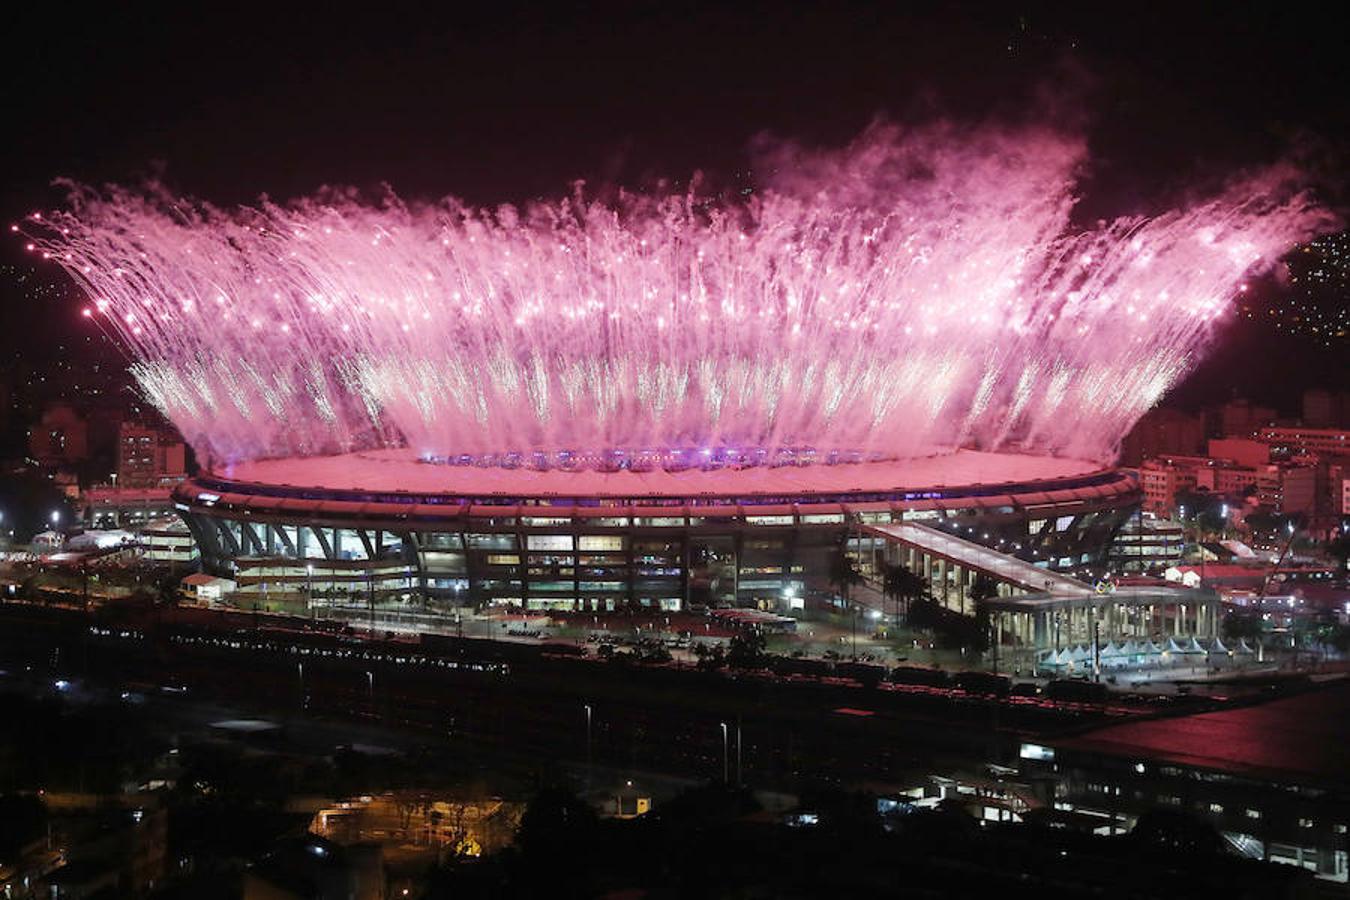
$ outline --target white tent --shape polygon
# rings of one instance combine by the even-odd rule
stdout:
[[[67,545],[68,549],[77,550],[107,549],[136,542],[136,536],[125,530],[115,530],[89,530],[71,538]]]

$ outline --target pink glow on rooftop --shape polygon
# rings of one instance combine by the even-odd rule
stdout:
[[[488,496],[588,496],[611,497],[840,493],[878,491],[928,490],[978,484],[990,485],[1071,477],[1098,471],[1102,466],[1089,461],[965,450],[933,457],[827,466],[764,466],[736,469],[631,472],[538,470],[425,464],[408,450],[379,449],[332,456],[246,461],[216,469],[218,475],[235,481],[341,490],[406,491],[415,493]]]

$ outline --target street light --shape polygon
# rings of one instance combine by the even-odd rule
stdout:
[[[589,704],[583,704],[586,717],[586,757],[587,761],[586,780],[586,789],[588,796],[591,788],[592,766],[592,706]]]
[[[728,735],[728,726],[725,721],[720,723],[722,733],[723,745],[723,781],[724,785],[729,783]]]

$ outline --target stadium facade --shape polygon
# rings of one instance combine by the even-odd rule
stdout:
[[[326,457],[248,462],[192,477],[175,490],[174,505],[192,531],[206,571],[236,581],[240,599],[293,597],[319,603],[416,597],[431,608],[466,604],[602,612],[630,609],[679,610],[712,604],[770,607],[802,592],[828,588],[831,559],[841,542],[852,540],[864,570],[871,564],[871,542],[855,535],[857,525],[922,520],[935,524],[961,523],[974,538],[1056,571],[1103,564],[1113,535],[1141,500],[1137,483],[1124,472],[1077,460],[968,451],[919,459],[837,465],[605,472],[542,471],[424,463],[409,451],[383,450]]]

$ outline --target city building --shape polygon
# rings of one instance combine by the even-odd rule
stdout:
[[[163,429],[132,421],[124,421],[119,428],[116,474],[115,483],[125,487],[152,487],[179,482],[186,474],[186,454],[184,442]]]
[[[175,515],[175,510],[171,495],[171,488],[167,486],[151,487],[127,487],[108,485],[97,485],[84,491],[81,497],[81,517],[87,527],[100,528],[133,528],[143,525],[152,520]]]
[[[1177,507],[1177,494],[1196,489],[1199,470],[1210,466],[1210,459],[1197,456],[1170,456],[1145,460],[1138,470],[1139,482],[1143,497],[1143,510],[1163,515],[1171,514]]]
[[[1314,428],[1297,426],[1279,427],[1260,428],[1257,434],[1258,439],[1271,445],[1272,453],[1286,453],[1316,455],[1350,455],[1350,429],[1336,428]]]
[[[1309,869],[1323,879],[1347,881],[1350,817],[1350,785],[1343,757],[1350,735],[1350,685],[1343,683],[1277,700],[1178,717],[1150,719],[1112,725],[1040,745],[1021,745],[1022,777],[1045,784],[1057,809],[1088,814],[1129,827],[1150,809],[1173,809],[1213,824],[1233,852],[1256,859],[1272,860]]]
[[[387,896],[383,849],[378,844],[370,843],[342,845],[314,835],[284,839],[265,856],[244,873],[241,896],[246,900],[384,900]]]
[[[139,531],[139,538],[145,560],[175,567],[187,567],[195,565],[199,555],[195,542],[185,523],[178,517],[165,517],[148,521]]]
[[[1174,456],[1147,460],[1138,468],[1144,510],[1162,515],[1170,515],[1178,510],[1178,495],[1190,491],[1202,491],[1266,508],[1278,514],[1313,513],[1318,509],[1318,467],[1303,462],[1244,465],[1229,459],[1200,456]],[[1238,441],[1240,452],[1248,451],[1251,441]],[[1220,448],[1228,445],[1223,441],[1214,441]]]
[[[1314,388],[1304,392],[1302,399],[1302,425],[1318,428],[1335,428],[1345,426],[1350,418],[1350,394],[1343,392],[1334,392],[1326,389]]]
[[[1202,452],[1206,433],[1204,416],[1189,414],[1179,410],[1162,407],[1145,413],[1123,439],[1120,456],[1120,465],[1136,466],[1147,459],[1168,455],[1194,455]]]
[[[1149,512],[1143,512],[1127,519],[1111,544],[1108,554],[1108,564],[1114,572],[1147,572],[1174,565],[1181,560],[1185,544],[1185,530],[1182,523],[1163,518]]]
[[[1234,399],[1220,406],[1211,420],[1218,429],[1213,433],[1217,436],[1247,437],[1254,436],[1260,428],[1272,425],[1278,415],[1275,409],[1252,404],[1244,399]]]
[[[77,464],[89,458],[88,425],[84,417],[72,406],[66,403],[54,403],[45,408],[38,423],[31,428],[29,434],[29,453],[41,466],[54,467]]]
[[[1272,449],[1269,443],[1252,438],[1212,438],[1207,443],[1209,458],[1228,460],[1242,466],[1262,466],[1270,463]]]

